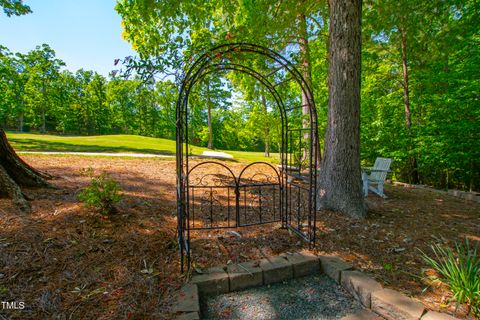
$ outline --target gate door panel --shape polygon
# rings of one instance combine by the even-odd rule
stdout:
[[[282,221],[283,214],[281,205],[283,197],[281,179],[277,170],[270,164],[263,162],[256,162],[249,165],[243,169],[239,176],[238,182],[239,192],[239,226],[245,226]]]
[[[309,189],[307,184],[298,177],[287,176],[286,194],[288,199],[287,206],[287,219],[286,224],[288,229],[292,231],[307,241],[310,241],[310,236],[311,220],[309,206]]]
[[[287,131],[288,136],[287,141],[288,145],[287,148],[288,152],[286,157],[287,163],[283,171],[286,182],[285,189],[286,204],[285,202],[286,220],[286,225],[288,229],[309,242],[314,242],[315,216],[316,207],[314,201],[316,179],[314,175],[316,174],[315,163],[315,149],[310,138],[312,132],[309,127],[299,129],[291,129]]]
[[[219,228],[230,228],[236,226],[237,204],[237,181],[232,171],[226,166],[220,163],[210,161],[203,162],[193,167],[189,172],[187,181],[188,195],[188,211],[187,215],[188,219],[188,224],[191,230]]]

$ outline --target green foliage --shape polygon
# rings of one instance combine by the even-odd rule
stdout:
[[[91,177],[90,185],[81,190],[78,198],[85,203],[87,207],[95,208],[103,215],[108,215],[114,212],[114,205],[121,199],[121,195],[118,193],[121,191],[119,183],[108,176],[105,172],[99,175],[94,175],[93,168],[86,169],[86,174]]]
[[[389,272],[393,272],[394,270],[394,266],[390,263],[384,263],[383,267],[385,271]]]
[[[374,1],[364,3],[362,69],[361,151],[365,164],[372,164],[377,156],[386,156],[394,158],[394,178],[401,181],[411,182],[412,167],[409,160],[414,156],[417,160],[420,183],[440,188],[454,188],[477,191],[480,187],[480,109],[478,103],[480,72],[479,27],[474,21],[479,18],[480,4],[474,1],[453,2],[433,1],[424,2],[412,1]],[[406,129],[406,121],[402,69],[400,28],[406,32],[406,55],[409,79],[411,122],[411,129]]]
[[[9,289],[7,287],[1,286],[0,287],[0,297],[4,297],[5,296],[9,293]]]
[[[480,258],[478,255],[478,242],[473,248],[469,243],[468,238],[465,238],[465,243],[461,244],[455,244],[455,248],[446,247],[439,244],[432,245],[433,256],[429,256],[422,252],[424,260],[434,269],[440,274],[441,278],[434,278],[435,281],[438,281],[448,286],[453,293],[453,299],[459,304],[467,304],[470,312],[477,316],[480,315]]]
[[[309,45],[308,59],[312,86],[316,103],[321,148],[327,121],[328,87],[328,2],[289,0],[274,2],[268,0],[248,1],[189,1],[117,0],[116,10],[122,17],[124,36],[138,52],[142,60],[133,61],[141,75],[155,70],[170,74],[167,80],[146,84],[139,75],[126,79],[115,76],[105,77],[88,70],[60,71],[63,62],[56,58],[52,48],[42,45],[25,54],[13,53],[0,46],[0,125],[11,130],[26,131],[43,131],[65,135],[127,134],[170,139],[175,138],[177,86],[178,76],[193,57],[215,44],[235,41],[262,44],[279,52],[296,64],[300,72],[304,72],[298,38],[307,37]],[[394,158],[393,179],[412,183],[412,157],[417,160],[420,183],[446,189],[480,190],[480,109],[477,104],[480,93],[480,37],[478,24],[480,9],[480,2],[471,0],[457,1],[370,0],[363,3],[362,35],[361,156],[364,165],[372,164],[378,156]],[[260,152],[268,148],[278,153],[281,130],[281,119],[273,97],[255,80],[246,75],[226,72],[216,74],[195,86],[190,96],[188,125],[190,144],[199,147],[207,147],[211,132],[214,148]],[[401,46],[403,30],[405,35],[411,118],[411,129],[406,126]],[[286,107],[298,106],[302,99],[297,85],[277,86]],[[273,67],[263,60],[249,56],[249,63],[262,74],[270,74]],[[294,110],[290,129],[302,126],[299,113]],[[280,71],[268,78],[273,82],[279,82],[287,76]],[[5,8],[10,4],[22,5],[22,1],[4,0],[0,4]],[[211,128],[208,127],[207,105],[211,108]]]
[[[27,110],[31,119],[31,123],[35,126],[39,128],[42,133],[46,131],[47,120],[53,120],[52,112],[56,101],[54,93],[56,88],[55,84],[59,81],[60,68],[66,64],[62,60],[55,58],[55,51],[46,44],[37,47],[25,55],[21,55],[22,62],[25,67],[25,71],[28,75],[28,79],[25,85],[25,100],[28,107]]]
[[[9,17],[13,15],[18,16],[30,13],[32,12],[29,6],[24,4],[22,0],[0,0],[0,7],[2,7],[5,14]]]

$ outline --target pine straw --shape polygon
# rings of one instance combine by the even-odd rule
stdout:
[[[33,214],[25,215],[17,211],[7,199],[0,199],[0,301],[25,301],[25,310],[10,311],[2,310],[0,314],[16,319],[154,319],[171,318],[170,309],[176,292],[186,279],[181,275],[176,243],[175,196],[175,163],[171,161],[124,159],[93,159],[81,157],[26,157],[34,167],[59,177],[53,181],[60,190],[26,190],[32,199]],[[369,217],[361,223],[330,212],[322,212],[319,216],[319,226],[316,252],[338,254],[366,272],[370,273],[386,286],[402,291],[420,300],[429,308],[445,312],[453,309],[444,305],[449,296],[445,288],[431,287],[422,292],[427,285],[420,277],[427,268],[416,248],[429,252],[429,245],[434,241],[461,241],[463,236],[478,237],[480,205],[430,191],[391,186],[387,188],[388,201],[369,196]],[[286,252],[307,249],[301,241],[276,225],[239,229],[241,239],[224,231],[198,232],[193,234],[193,253],[196,266],[201,268],[234,262],[240,262]],[[80,170],[91,166],[99,173],[104,170],[121,183],[125,195],[118,207],[118,213],[107,220],[84,208],[77,200],[78,190],[88,184],[88,178],[82,175]],[[228,162],[236,173],[242,168],[242,164]]]

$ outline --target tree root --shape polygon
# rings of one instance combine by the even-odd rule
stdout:
[[[12,198],[14,204],[24,212],[27,213],[31,213],[31,208],[23,193],[18,185],[10,177],[5,169],[0,164],[0,192]]]
[[[46,180],[53,178],[51,175],[37,171],[19,157],[9,143],[5,133],[0,127],[0,193],[11,197],[14,203],[24,212],[31,212],[31,208],[24,193],[21,191],[20,187],[43,187],[55,189],[57,188]]]

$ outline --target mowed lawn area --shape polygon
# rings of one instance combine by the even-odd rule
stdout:
[[[87,152],[114,153],[144,153],[175,156],[176,144],[174,140],[146,137],[135,135],[110,135],[88,136],[65,136],[41,134],[35,134],[7,132],[7,136],[14,149],[18,152],[24,151]],[[274,154],[269,158],[264,156],[263,152],[253,152],[222,150],[219,150],[233,155],[234,160],[251,162],[258,161],[275,162],[278,158],[278,154]],[[208,149],[203,147],[191,146],[191,152],[195,155],[200,155]]]

